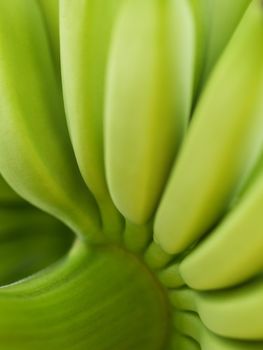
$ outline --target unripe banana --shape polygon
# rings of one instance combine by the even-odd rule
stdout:
[[[250,350],[263,350],[263,241],[262,237],[263,179],[263,4],[262,0],[253,0],[232,37],[234,30],[251,0],[241,0],[230,3],[226,0],[0,0],[0,349],[7,350]],[[30,203],[60,219],[78,235],[72,246],[74,235],[61,222],[33,207]],[[200,100],[196,89],[210,78]]]
[[[170,299],[175,308],[175,313],[180,310],[193,312],[198,314],[204,325],[211,331],[220,336],[236,339],[245,340],[263,340],[263,313],[258,311],[263,309],[263,280],[261,276],[255,280],[228,290],[222,290],[210,292],[200,292],[187,288],[176,289],[170,292]]]
[[[243,185],[240,189],[233,201],[232,200],[231,207],[232,207],[236,206],[242,199],[244,195],[250,191],[258,179],[263,173],[263,150],[262,150],[260,155],[257,160],[255,165]]]
[[[106,68],[114,23],[124,0],[86,0],[82,1],[68,0],[62,0],[60,3],[61,57],[63,88],[67,120],[76,158],[82,175],[87,185],[95,197],[101,210],[104,227],[112,232],[108,234],[115,236],[121,229],[122,225],[120,215],[115,208],[109,195],[105,177],[103,143],[103,127],[105,84]]]
[[[130,221],[137,224],[145,224],[153,214],[174,158],[185,131],[188,118],[192,92],[194,47],[193,21],[187,0],[170,0],[165,2],[158,0],[127,0],[124,5],[117,21],[113,37],[108,69],[105,111],[105,140],[106,174],[111,195],[115,204],[122,214]]]
[[[262,143],[263,117],[263,44],[262,40],[263,32],[263,15],[261,3],[257,0],[251,4],[248,10],[215,70],[196,109],[191,126],[171,175],[157,212],[155,223],[155,239],[167,253],[177,253],[182,251],[208,231],[222,217],[236,193],[248,175],[261,151]]]
[[[224,50],[235,30],[249,4],[253,0],[243,0],[232,2],[227,1],[229,0],[189,0],[194,14],[195,23],[196,39],[197,44],[196,49],[195,78],[195,91],[198,97],[214,66]]]
[[[216,291],[212,293],[199,293],[196,297],[196,302],[199,315],[205,325],[212,331],[225,337],[246,340],[263,340],[263,314],[261,311],[263,308],[263,280],[262,277],[256,280],[229,290]]]
[[[48,45],[48,41],[39,10],[35,1],[25,1],[15,0],[11,2],[3,0],[0,4],[0,164],[1,173],[17,192],[29,201],[46,211],[58,217],[80,235],[96,242],[101,242],[100,219],[96,204],[93,198],[87,189],[79,173],[67,132],[61,92],[54,73],[54,66]]]
[[[200,0],[203,2],[205,1],[205,5],[207,12],[208,18],[205,20],[210,23],[206,26],[208,31],[204,57],[202,75],[201,79],[203,84],[207,79],[214,66],[224,50],[232,36],[241,19],[252,0],[241,0],[233,2],[229,2],[228,0]]]
[[[180,266],[180,273],[187,284],[193,288],[205,290],[222,288],[235,285],[248,279],[261,272],[263,267],[263,236],[262,238],[263,224],[262,210],[263,206],[263,173],[253,186],[242,198],[217,228],[212,231],[183,261]]]
[[[202,323],[199,318],[197,314],[188,312],[181,312],[179,311],[174,313],[174,325],[176,330],[182,334],[191,338],[197,342],[202,350],[263,350],[263,341],[241,341],[234,339],[230,339],[218,336],[213,333],[206,328]]]

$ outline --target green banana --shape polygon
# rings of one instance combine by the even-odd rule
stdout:
[[[111,195],[115,204],[121,213],[130,221],[136,224],[145,224],[150,220],[155,210],[169,171],[186,128],[191,102],[193,73],[194,43],[193,23],[189,4],[184,0],[170,0],[165,2],[158,0],[127,0],[124,4],[116,23],[113,35],[108,68],[106,87],[105,118],[105,151],[106,175]],[[184,32],[184,43],[180,38]]]
[[[243,0],[232,2],[227,1],[229,0],[190,0],[190,2],[194,16],[195,22],[195,27],[197,46],[196,44],[195,75],[195,94],[197,98],[201,94],[202,88],[208,80],[210,74],[231,38],[246,9],[252,0]]]
[[[74,1],[62,0],[60,4],[61,58],[62,75],[66,114],[70,134],[78,164],[82,175],[87,185],[95,197],[100,208],[104,226],[110,236],[117,238],[122,228],[122,221],[120,215],[115,208],[109,195],[108,189],[105,178],[103,143],[103,128],[105,83],[106,69],[112,35],[113,26],[120,10],[123,0],[111,0],[107,1],[97,0]]]
[[[174,326],[176,330],[184,335],[189,337],[199,343],[202,350],[262,350],[263,346],[263,341],[247,341],[247,342],[236,340],[229,339],[222,337],[220,337],[209,331],[202,323],[196,313],[182,312],[179,311],[174,314]]]
[[[36,1],[23,1],[15,0],[11,2],[3,0],[0,4],[0,104],[0,166],[1,172],[4,177],[18,193],[37,206],[59,218],[80,235],[96,242],[102,242],[100,224],[100,219],[96,203],[86,187],[79,173],[69,139],[65,121],[61,91],[55,77],[53,64],[46,34]],[[25,90],[29,91],[29,99],[23,98]],[[17,56],[19,51],[19,61]]]
[[[230,338],[244,340],[263,340],[263,314],[257,310],[262,310],[263,304],[263,280],[261,275],[259,278],[240,286],[228,290],[224,290],[209,292],[200,292],[184,287],[170,292],[170,298],[171,302],[175,308],[175,312],[179,311],[189,311],[197,313],[205,326],[211,331],[218,335]]]
[[[263,203],[263,173],[249,190],[242,196],[242,200],[234,207],[220,225],[209,234],[182,262],[179,269],[183,279],[193,288],[198,289],[216,289],[231,286],[243,282],[261,272],[263,267],[263,258],[262,254],[263,244],[263,239],[262,235],[263,225],[262,211]]]
[[[257,160],[256,163],[248,177],[236,195],[231,204],[231,207],[233,207],[237,205],[242,199],[245,194],[252,188],[255,182],[256,182],[263,172],[263,150],[262,150],[260,155]]]
[[[263,315],[260,311],[263,307],[263,283],[262,276],[254,281],[241,286],[236,287],[230,290],[216,291],[212,293],[202,292],[204,293],[197,293],[196,302],[199,315],[203,322],[211,331],[229,338],[248,340],[263,340]]]
[[[263,31],[263,15],[260,1],[254,1],[250,6],[216,68],[203,94],[194,114],[190,128],[173,170],[157,211],[154,228],[155,234],[155,240],[167,253],[179,253],[206,233],[222,218],[235,194],[242,185],[252,168],[261,151],[262,143],[263,113],[263,45],[262,41]],[[228,85],[226,90],[225,86],[226,80]],[[244,91],[244,86],[250,87]]]
[[[263,350],[263,254],[261,209],[263,205],[263,138],[263,11],[262,0],[242,0],[230,3],[225,0],[26,0],[2,0],[0,6],[0,347],[4,350],[84,350]]]
[[[208,26],[206,23],[207,35],[203,60],[202,74],[200,79],[202,85],[208,79],[209,75],[231,38],[242,17],[252,0],[241,0],[237,2],[230,2],[227,0],[201,0],[201,2],[205,2],[206,11]]]
[[[213,67],[231,38],[237,26],[245,12],[252,0],[241,0],[237,2],[230,2],[227,0],[214,0],[211,6],[210,25],[207,45],[204,62],[205,61],[203,70],[202,75],[202,79],[206,80]]]

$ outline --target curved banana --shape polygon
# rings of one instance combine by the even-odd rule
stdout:
[[[111,229],[110,235],[117,236],[122,227],[121,219],[111,200],[105,178],[104,162],[103,139],[105,80],[109,51],[112,38],[112,30],[123,0],[86,0],[81,2],[73,0],[61,0],[60,7],[61,62],[64,98],[68,125],[71,138],[79,167],[84,180],[96,199],[101,211],[103,224],[107,231]]]
[[[196,302],[199,315],[205,325],[212,331],[220,335],[231,338],[247,340],[263,340],[263,313],[261,312],[263,309],[263,280],[261,276],[259,279],[235,288],[228,290],[216,291],[212,293],[197,293],[196,298]]]
[[[261,153],[257,160],[255,165],[243,185],[237,193],[231,204],[231,208],[235,207],[242,199],[244,195],[246,195],[254,185],[255,183],[258,179],[263,173],[263,150],[261,150]]]
[[[105,112],[105,148],[106,174],[111,195],[115,204],[121,213],[130,221],[137,224],[143,224],[150,220],[153,214],[174,158],[185,131],[191,102],[193,73],[194,44],[193,23],[189,6],[187,0],[170,0],[165,2],[158,0],[127,0],[124,5],[117,21],[113,37],[107,77]]]
[[[262,235],[263,227],[263,219],[262,215],[263,201],[263,173],[253,186],[242,198],[217,228],[208,235],[182,262],[179,269],[182,277],[187,284],[193,288],[202,290],[224,288],[244,281],[254,276],[262,271],[263,267],[263,239]]]
[[[48,44],[47,36],[36,1],[25,1],[15,0],[11,2],[3,0],[0,4],[0,170],[3,176],[20,195],[37,206],[59,218],[81,236],[86,237],[93,242],[102,242],[99,213],[95,202],[85,185],[78,170],[70,142],[66,125],[61,92],[54,73],[54,66]]]
[[[196,41],[195,76],[195,95],[198,97],[211,72],[224,50],[232,36],[251,0],[243,0],[236,2],[230,2],[227,0],[190,0],[191,7],[193,12],[195,21]]]
[[[199,344],[202,350],[262,350],[263,346],[263,341],[241,341],[234,339],[229,339],[222,337],[216,335],[207,329],[202,323],[199,318],[197,314],[188,312],[181,312],[179,311],[174,313],[174,326],[176,330],[182,334],[191,338]]]
[[[263,15],[261,2],[256,0],[250,6],[239,27],[216,68],[204,92],[195,112],[190,128],[171,175],[156,215],[154,231],[156,241],[167,253],[177,253],[185,249],[208,231],[222,217],[234,196],[248,175],[261,151],[262,145],[263,115],[263,44],[262,40],[263,32]]]
[[[201,0],[202,3],[205,2],[205,7],[209,9],[206,14],[209,17],[205,20],[209,22],[207,26],[207,39],[203,61],[201,84],[203,85],[218,60],[229,42],[239,23],[242,19],[242,17],[252,0],[241,0],[237,2],[230,2],[227,0]]]
[[[183,288],[171,291],[170,296],[171,303],[175,308],[175,312],[180,311],[184,312],[188,311],[197,313],[205,326],[211,331],[220,336],[236,339],[245,340],[263,340],[263,315],[261,311],[263,307],[263,280],[261,275],[259,278],[245,284],[226,290],[204,292],[200,292],[187,288]]]

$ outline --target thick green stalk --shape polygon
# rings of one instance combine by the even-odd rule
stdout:
[[[151,274],[138,259],[118,248],[112,247],[94,249],[91,251],[87,248],[77,243],[66,258],[47,270],[26,280],[0,289],[0,304],[1,314],[6,316],[0,318],[0,340],[2,349],[15,350],[42,350],[46,349],[53,350],[63,349],[78,350],[87,349],[100,350],[127,349],[146,350],[156,350],[165,349],[167,345],[169,326],[169,316],[167,308],[165,295],[160,287]]]

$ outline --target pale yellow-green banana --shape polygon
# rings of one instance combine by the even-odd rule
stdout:
[[[234,339],[230,339],[222,337],[216,335],[205,327],[200,320],[197,314],[188,312],[181,312],[179,311],[174,313],[174,323],[175,329],[184,335],[189,337],[196,341],[200,345],[200,349],[205,350],[263,350],[263,341],[241,341]]]
[[[208,25],[206,23],[207,34],[205,51],[203,60],[202,75],[201,79],[203,84],[208,78],[211,71],[227,45],[231,39],[232,36],[244,14],[247,8],[252,1],[253,0],[241,0],[233,2],[226,0],[201,0],[206,10]]]
[[[260,277],[246,284],[227,290],[222,290],[211,292],[199,292],[184,287],[170,292],[170,299],[175,308],[174,312],[185,311],[193,312],[197,313],[205,326],[211,331],[220,336],[236,339],[245,340],[263,340],[263,313],[258,311],[263,309],[263,280],[261,275]]]
[[[130,221],[137,224],[144,224],[152,217],[172,163],[184,134],[188,120],[192,91],[194,48],[193,22],[188,2],[184,0],[171,0],[167,1],[153,0],[127,0],[123,6],[117,21],[113,35],[107,77],[105,111],[105,148],[106,174],[111,195],[115,204],[122,214]]]
[[[263,44],[262,40],[263,32],[263,17],[260,1],[252,3],[242,20],[225,52],[221,58],[197,106],[189,131],[172,172],[158,209],[155,221],[155,239],[167,253],[177,253],[183,250],[210,230],[222,217],[226,211],[232,199],[248,175],[261,151],[262,143],[263,115]]]
[[[227,0],[205,0],[208,7],[210,2],[210,22],[208,40],[206,49],[204,69],[203,74],[203,78],[208,75],[214,65],[228,43],[242,17],[247,8],[252,1],[253,0],[241,0],[237,2],[230,2]]]
[[[220,335],[230,338],[249,340],[263,340],[263,314],[261,311],[263,308],[263,281],[261,276],[260,278],[229,290],[216,291],[211,293],[198,293],[196,300],[198,312],[204,324],[212,331]]]
[[[104,164],[103,133],[105,101],[105,80],[113,29],[124,0],[111,0],[107,1],[95,0],[76,1],[72,0],[61,0],[60,5],[61,60],[63,88],[67,120],[70,134],[78,164],[82,175],[87,185],[95,197],[100,208],[104,227],[112,238],[117,238],[122,228],[122,221],[120,215],[115,208],[109,194],[105,178]]]
[[[262,173],[263,173],[263,150],[262,150],[260,155],[257,160],[256,163],[251,172],[246,180],[243,185],[237,193],[231,204],[231,207],[234,207],[237,203],[241,201],[244,195],[252,188],[254,184]]]
[[[35,1],[23,1],[15,0],[11,2],[6,1],[0,2],[0,72],[1,76],[0,89],[0,172],[18,193],[37,206],[59,218],[80,235],[96,242],[102,242],[99,213],[95,202],[85,185],[78,170],[69,138],[64,115],[62,95],[54,72],[55,68],[48,45],[48,40],[40,12]],[[24,99],[24,93],[28,91],[28,98]]]
[[[194,14],[196,35],[196,53],[195,76],[195,90],[198,97],[211,72],[231,38],[237,26],[249,4],[253,0],[243,0],[230,2],[227,0],[189,0]]]
[[[262,214],[263,202],[263,173],[254,183],[252,187],[243,195],[241,200],[236,204],[220,224],[182,261],[179,269],[182,276],[186,283],[193,288],[202,290],[223,288],[240,283],[260,273],[263,268],[263,234],[263,218]]]

